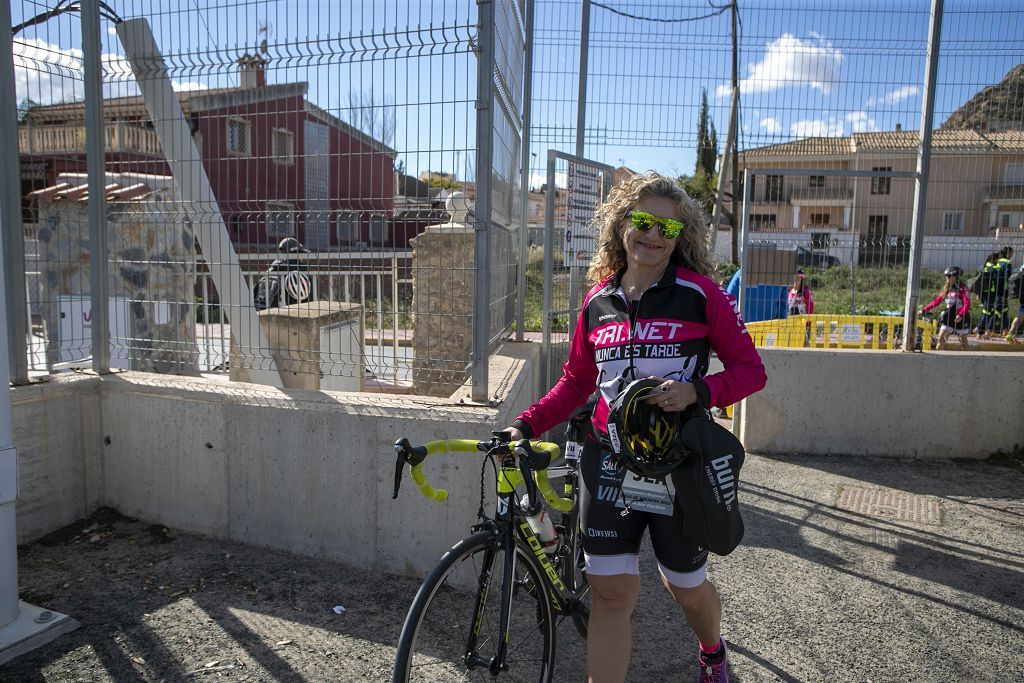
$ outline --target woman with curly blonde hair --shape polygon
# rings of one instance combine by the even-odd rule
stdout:
[[[713,258],[708,248],[708,221],[702,209],[673,179],[653,173],[635,175],[611,189],[607,200],[596,210],[594,224],[600,227],[597,243],[597,252],[589,265],[588,276],[592,283],[596,283],[614,274],[626,266],[626,253],[624,233],[620,228],[637,206],[642,196],[662,197],[676,204],[675,212],[679,219],[692,229],[681,232],[669,259],[674,265],[682,265],[704,276],[711,277],[715,270]]]
[[[707,244],[708,223],[698,205],[670,178],[651,172],[631,178],[614,188],[595,214],[599,231],[597,250],[588,272],[595,284],[586,295],[561,379],[545,396],[518,417],[507,430],[513,439],[534,438],[570,417],[595,391],[599,392],[591,418],[592,427],[580,457],[581,491],[580,508],[586,569],[591,589],[591,606],[587,642],[587,665],[591,681],[623,681],[627,676],[631,646],[631,618],[639,592],[638,553],[645,530],[649,530],[664,585],[682,609],[698,641],[699,681],[727,683],[727,644],[720,634],[721,604],[717,590],[706,578],[707,550],[685,537],[679,508],[664,478],[654,481],[649,500],[657,499],[661,504],[638,509],[627,502],[626,471],[611,454],[617,447],[609,436],[609,407],[620,394],[627,395],[643,377],[651,394],[642,400],[653,414],[672,413],[728,406],[763,388],[766,379],[763,365],[730,296],[711,278],[713,263]],[[725,370],[708,375],[710,352],[715,351]]]

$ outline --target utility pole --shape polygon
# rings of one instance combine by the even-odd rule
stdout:
[[[732,28],[732,92],[729,122],[725,146],[723,152],[721,165],[719,169],[715,202],[712,214],[711,249],[714,251],[717,240],[723,204],[723,192],[726,186],[725,179],[727,171],[731,177],[730,187],[732,196],[730,226],[731,241],[730,260],[735,264],[739,263],[737,239],[738,219],[738,158],[736,151],[739,97],[738,71],[737,7],[735,1],[731,4]]]

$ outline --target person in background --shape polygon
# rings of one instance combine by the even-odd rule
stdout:
[[[992,331],[998,337],[1009,328],[1009,308],[1008,304],[1009,282],[1013,270],[1012,263],[1014,252],[1012,246],[1006,245],[999,252],[994,271],[994,303]]]
[[[1017,278],[1019,278],[1017,302],[1017,313],[1009,328],[1006,340],[1012,343],[1016,343],[1016,336],[1024,331],[1024,264],[1019,269]]]
[[[806,276],[802,270],[798,270],[791,288],[789,289],[787,301],[789,315],[796,315],[813,314],[814,306],[813,296],[810,289],[806,284]]]
[[[730,279],[726,288],[726,292],[738,300],[739,296],[739,292],[741,285],[741,270],[737,269]]]
[[[584,558],[592,596],[585,657],[590,681],[619,683],[626,680],[631,652],[632,616],[641,590],[638,563],[643,536],[649,532],[664,584],[682,610],[698,641],[699,683],[728,683],[727,644],[721,635],[722,605],[717,589],[706,577],[708,551],[685,538],[678,506],[663,513],[616,508],[626,471],[615,466],[608,444],[607,424],[610,404],[633,379],[656,376],[660,383],[648,402],[677,415],[698,403],[705,407],[728,406],[765,387],[765,369],[731,297],[710,276],[715,272],[707,238],[708,222],[700,207],[673,179],[652,173],[634,176],[615,187],[595,214],[601,232],[588,275],[595,284],[585,297],[562,377],[546,395],[519,416],[507,430],[513,440],[536,437],[568,418],[596,389],[600,392],[579,464],[582,484],[580,505]],[[710,352],[715,352],[725,369],[708,375]]]
[[[994,295],[994,278],[995,266],[999,256],[998,252],[993,252],[987,256],[984,264],[981,268],[979,274],[980,280],[979,287],[982,312],[974,332],[979,337],[987,336],[993,319],[995,302]]]
[[[945,349],[948,338],[951,334],[956,334],[960,340],[961,350],[968,350],[967,335],[970,330],[970,299],[968,289],[961,283],[962,269],[957,266],[951,266],[944,271],[945,281],[943,288],[935,299],[921,308],[922,314],[943,305],[944,309],[940,315],[940,332],[936,346],[937,351]]]

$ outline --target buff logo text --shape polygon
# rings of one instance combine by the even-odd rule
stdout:
[[[715,471],[715,478],[718,484],[724,502],[727,509],[730,509],[735,500],[735,479],[730,464],[733,458],[732,454],[728,454],[712,460],[710,464]]]

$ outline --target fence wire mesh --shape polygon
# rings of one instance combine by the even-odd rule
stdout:
[[[746,312],[758,343],[836,346],[860,336],[860,347],[894,348],[906,306],[915,188],[932,3],[885,4],[740,2],[736,14],[736,77],[741,94],[735,174],[725,150],[730,118],[733,25],[732,4],[641,2],[590,3],[590,27],[581,26],[579,2],[539,1],[533,145],[572,149],[579,117],[584,123],[586,156],[621,167],[620,172],[654,169],[674,176],[712,212],[717,195],[721,201],[716,248],[722,285],[729,283],[738,263],[743,171],[754,171],[748,212],[753,271],[746,279]],[[945,268],[960,266],[965,284],[998,250],[1014,249],[1005,270],[1019,267],[1024,179],[1024,49],[1021,8],[1012,3],[945,2],[938,56],[931,158],[919,251],[921,266],[919,304],[930,304],[941,293]],[[971,303],[974,328],[987,310],[990,335],[1002,339],[1018,307],[1010,286],[992,275]],[[825,316],[817,342],[787,334],[788,295],[800,268],[814,293],[814,315]],[[937,345],[944,299],[931,315],[924,349]],[[580,112],[576,88],[581,62],[585,62],[588,82],[584,112]],[[874,324],[861,318],[886,316],[887,344],[875,342]],[[589,31],[589,51],[580,55],[582,30]],[[992,338],[970,338],[984,349],[995,348]],[[533,157],[533,174],[544,171]]]
[[[229,372],[232,379],[252,379],[275,367],[304,386],[329,389],[444,392],[467,378],[473,337],[473,273],[480,264],[491,276],[490,348],[500,344],[513,321],[521,125],[522,59],[522,5],[498,2],[497,50],[501,117],[493,133],[492,231],[488,263],[472,262],[473,235],[486,217],[476,216],[476,77],[480,42],[476,2],[345,2],[341,3],[225,2],[111,2],[102,22],[105,162],[112,242],[106,261],[110,274],[112,366],[164,372]],[[32,368],[50,370],[89,361],[89,244],[84,211],[85,135],[80,21],[77,13],[60,13],[31,24],[51,7],[40,3],[14,3],[15,40],[26,233],[34,248],[28,260],[34,326]],[[125,32],[148,24],[163,74],[126,44]],[[446,225],[447,241],[422,238],[431,225]],[[175,94],[172,102],[160,101],[160,80],[165,75]],[[413,292],[418,278],[421,297],[414,317]],[[150,355],[166,359],[159,365],[143,362]],[[224,273],[237,263],[241,279]]]
[[[742,2],[590,2],[587,27],[579,0],[536,0],[533,70],[524,72],[526,2],[494,2],[491,102],[478,104],[479,9],[467,0],[322,3],[125,1],[109,3],[101,23],[105,165],[112,365],[161,372],[214,373],[245,380],[283,365],[320,387],[444,393],[469,377],[476,310],[470,297],[478,267],[471,246],[481,227],[488,227],[486,342],[491,350],[507,336],[515,314],[521,225],[530,244],[539,245],[547,192],[565,192],[564,173],[547,186],[546,151],[575,152],[625,173],[654,169],[674,176],[719,219],[716,243],[723,285],[734,272],[741,214],[739,179],[745,169],[753,172],[749,207],[750,253],[763,274],[743,284],[778,288],[773,315],[789,315],[788,291],[802,268],[814,294],[814,316],[901,316],[906,305],[914,188],[927,60],[930,2],[883,4]],[[1012,2],[961,2],[944,2],[921,258],[920,304],[938,297],[946,267],[961,267],[965,283],[991,263],[971,303],[971,326],[1004,338],[1017,307],[1009,280],[1024,248],[1024,11]],[[77,14],[26,0],[12,3],[27,299],[9,304],[29,312],[29,369],[45,373],[87,362],[91,353],[90,248],[86,217],[85,112],[81,20]],[[155,116],[143,95],[151,70],[133,68],[120,31],[139,19],[149,23],[180,112],[166,102]],[[533,246],[526,256],[526,333],[541,332],[535,265],[544,255]],[[737,155],[724,155],[730,122],[733,58],[740,92]],[[205,174],[213,201],[170,176],[186,166]],[[472,210],[485,171],[491,210],[483,222]],[[493,108],[492,130],[478,136],[479,104]],[[523,80],[530,80],[532,117],[523,130]],[[271,331],[262,331],[280,304],[291,308]],[[585,108],[577,101],[581,66],[586,74]],[[763,323],[778,344],[784,320]],[[575,305],[558,292],[551,307],[569,311]],[[530,135],[531,158],[520,159],[524,132]],[[236,254],[240,278],[223,276],[233,259]],[[520,187],[520,165],[528,164],[529,188]],[[475,168],[483,144],[491,168]],[[835,318],[836,330],[856,321]],[[519,193],[529,192],[524,217]],[[589,50],[579,54],[584,29]],[[582,122],[582,150],[574,148]]]

